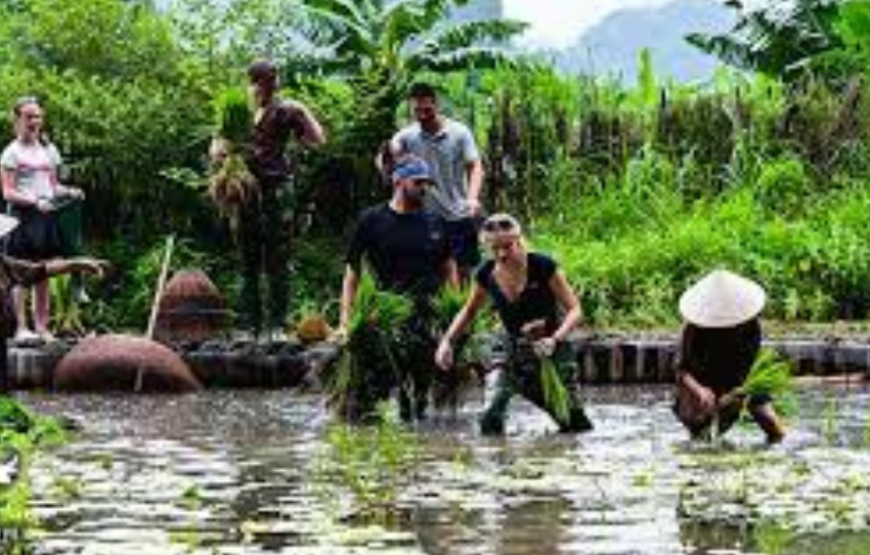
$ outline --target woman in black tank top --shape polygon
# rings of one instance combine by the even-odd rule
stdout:
[[[582,314],[579,302],[563,273],[552,258],[543,254],[527,251],[519,224],[512,216],[497,214],[487,218],[482,227],[482,239],[492,252],[493,258],[483,263],[476,272],[469,298],[441,340],[436,355],[436,363],[443,369],[449,369],[453,363],[453,342],[469,326],[488,299],[498,313],[508,337],[508,359],[496,376],[496,390],[481,419],[483,433],[503,433],[508,402],[514,393],[519,393],[551,415],[564,432],[586,431],[592,427],[584,412],[577,392],[576,361],[565,339],[580,321]],[[569,411],[567,419],[547,405],[541,381],[540,357],[552,357],[557,361],[562,380],[569,392]]]

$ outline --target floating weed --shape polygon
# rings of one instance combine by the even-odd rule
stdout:
[[[13,453],[21,459],[21,468],[26,468],[29,460],[36,448],[60,444],[68,439],[68,434],[58,420],[36,414],[11,397],[0,395],[0,454]],[[0,489],[0,531],[16,529],[31,531],[37,527],[38,523],[30,511],[30,485],[25,473],[21,473],[8,489]],[[71,493],[77,493],[76,484],[68,484],[68,490],[61,487],[60,494],[69,497]]]
[[[56,476],[53,483],[53,489],[58,497],[65,500],[77,499],[82,496],[82,484],[78,479]]]
[[[194,484],[185,489],[181,496],[180,502],[183,507],[193,510],[200,508],[202,504],[201,490],[198,486]]]
[[[635,475],[632,480],[632,484],[636,487],[641,488],[648,488],[652,486],[654,482],[654,472],[651,468],[646,470]]]
[[[789,546],[792,542],[794,536],[792,531],[776,522],[768,521],[762,521],[752,528],[752,540],[758,550],[767,555],[782,555],[786,553]]]
[[[319,471],[325,473],[325,482],[335,481],[350,492],[355,506],[354,510],[357,516],[371,516],[377,520],[387,518],[394,512],[401,486],[408,481],[411,471],[418,461],[419,445],[417,437],[404,429],[395,414],[388,411],[386,403],[377,407],[380,417],[376,426],[354,427],[343,424],[336,424],[329,429],[326,439],[328,450],[323,463],[318,465]]]
[[[0,491],[0,530],[15,529],[20,529],[25,530],[35,527],[37,523],[29,509],[31,494],[29,486],[24,482],[18,481],[6,490]]]
[[[172,530],[169,534],[169,539],[170,543],[184,546],[185,550],[189,552],[192,552],[198,549],[202,546],[204,538],[200,532],[196,530]]]

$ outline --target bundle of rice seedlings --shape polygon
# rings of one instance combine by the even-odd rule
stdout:
[[[765,348],[761,350],[742,385],[738,388],[739,392],[747,396],[756,395],[766,395],[773,396],[792,393],[794,387],[791,364],[774,350]]]
[[[391,292],[378,290],[375,281],[368,272],[363,272],[359,282],[352,314],[348,323],[347,341],[335,375],[326,381],[331,403],[338,408],[339,412],[349,417],[359,416],[375,407],[353,407],[354,396],[359,396],[361,389],[368,387],[368,377],[384,371],[397,376],[396,355],[401,347],[399,331],[413,313],[413,303],[409,298]],[[390,368],[367,368],[363,366],[364,362],[385,359]]]
[[[223,215],[229,218],[233,227],[237,225],[241,206],[256,200],[259,195],[258,183],[248,168],[243,155],[253,133],[253,114],[244,91],[237,89],[227,89],[221,93],[215,102],[217,135],[220,139],[226,155],[219,163],[209,181],[209,194]]]
[[[477,387],[480,382],[479,373],[484,366],[481,337],[474,334],[488,328],[487,312],[477,318],[464,333],[454,339],[454,367],[447,373],[441,372],[437,374],[433,387],[433,401],[436,409],[456,409],[466,395]],[[468,299],[471,289],[468,285],[460,288],[444,287],[432,299],[432,306],[434,315],[433,322],[434,329],[439,333],[445,333]]]
[[[373,277],[367,272],[363,272],[359,282],[353,311],[348,327],[348,335],[351,337],[365,327],[372,328],[388,333],[394,332],[409,319],[414,309],[413,303],[408,297],[387,291],[379,290]]]
[[[570,419],[570,404],[568,391],[561,378],[556,364],[552,357],[541,357],[541,384],[543,392],[545,405],[553,412],[553,414],[560,423],[567,423]]]
[[[763,395],[771,397],[777,411],[783,415],[792,414],[795,409],[793,373],[790,362],[773,349],[763,348],[759,353],[744,382],[738,387],[720,399],[719,406],[721,407],[738,400],[742,402],[744,412],[748,407],[748,403],[751,397]]]
[[[464,305],[469,295],[469,287],[463,287],[459,288],[453,287],[442,287],[432,300],[432,306],[434,314],[434,325],[441,333],[445,332],[449,327],[455,317],[460,311]]]

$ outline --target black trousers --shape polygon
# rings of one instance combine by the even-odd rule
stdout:
[[[257,334],[261,332],[265,323],[269,328],[283,328],[290,298],[289,270],[290,241],[292,236],[293,218],[293,197],[292,182],[286,181],[261,181],[261,194],[259,199],[248,204],[240,212],[238,238],[242,261],[242,273],[241,310],[242,326]],[[264,278],[268,289],[268,299],[264,299],[262,283]]]
[[[486,435],[498,435],[504,433],[509,403],[514,395],[519,394],[545,412],[556,422],[561,432],[570,433],[582,432],[592,429],[593,425],[586,415],[580,395],[577,373],[576,352],[566,343],[560,342],[553,356],[559,376],[566,388],[568,396],[568,409],[567,420],[560,416],[553,408],[547,404],[541,378],[541,362],[528,342],[509,339],[506,341],[507,359],[497,365],[493,371],[497,372],[494,391],[480,419],[481,432]]]

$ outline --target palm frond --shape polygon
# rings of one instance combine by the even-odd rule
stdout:
[[[472,47],[479,42],[492,43],[502,43],[520,34],[529,27],[527,23],[513,20],[483,20],[464,23],[449,27],[427,40],[424,47],[434,54]]]
[[[313,39],[321,45],[325,43],[329,44],[338,55],[344,55],[355,54],[360,57],[376,55],[378,48],[377,38],[373,32],[370,21],[344,17],[341,12],[337,13],[319,5],[323,0],[303,0],[305,17],[319,31],[319,37]]]
[[[421,5],[423,12],[421,22],[426,28],[431,29],[435,27],[439,22],[447,19],[451,9],[464,6],[468,4],[468,0],[411,0]]]
[[[359,3],[353,0],[299,0],[299,3],[308,11],[324,14],[329,14],[350,24],[362,27],[366,26],[367,22],[363,14],[358,8]]]
[[[707,35],[699,33],[691,33],[684,38],[687,42],[704,52],[719,58],[722,62],[740,69],[754,70],[756,63],[750,46],[739,40],[727,35]]]
[[[418,2],[400,1],[392,4],[381,13],[378,20],[382,36],[381,44],[384,49],[393,52],[398,52],[404,45],[416,39],[421,35],[430,30],[424,19],[422,9]]]
[[[450,52],[446,52],[435,55],[419,54],[410,56],[407,62],[407,67],[410,72],[421,71],[446,72],[463,70],[472,68],[487,69],[499,67],[511,67],[517,65],[516,61],[508,51],[499,48],[478,46]]]

